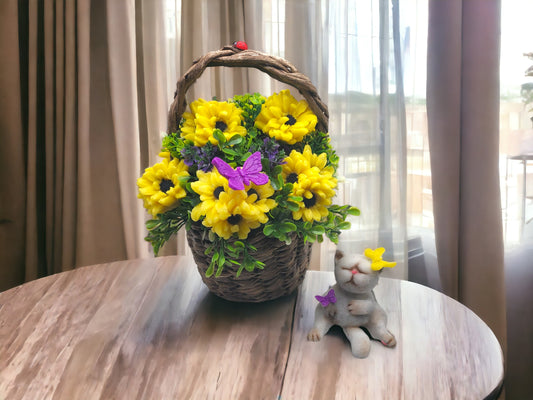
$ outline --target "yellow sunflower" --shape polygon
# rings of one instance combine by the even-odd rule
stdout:
[[[198,181],[191,183],[191,188],[200,195],[201,202],[192,209],[191,217],[194,221],[198,221],[203,216],[205,216],[204,222],[209,224],[205,226],[211,226],[219,219],[227,219],[230,215],[227,208],[230,194],[233,190],[229,188],[227,179],[219,173],[217,169],[213,168],[210,172],[197,171]],[[231,199],[235,199],[235,195],[231,194]],[[245,194],[242,193],[240,197],[244,198]]]
[[[214,138],[213,133],[215,129],[219,129],[223,134],[227,140],[237,134],[243,136],[247,133],[246,129],[242,124],[242,110],[232,103],[213,101],[208,102],[202,99],[200,99],[190,104],[191,113],[184,113],[184,123],[181,129],[181,137],[193,141],[195,146],[204,146],[208,141],[215,146],[219,142]]]
[[[289,90],[283,90],[279,94],[275,94],[269,97],[263,105],[260,113],[256,119],[255,126],[260,129],[265,133],[272,137],[290,144],[294,144],[301,141],[305,135],[315,130],[317,122],[317,117],[310,109],[307,102],[304,100],[298,101],[290,94]]]
[[[246,239],[251,229],[258,228],[261,224],[256,215],[247,214],[245,210],[249,209],[243,202],[242,204],[231,209],[231,214],[227,219],[218,221],[213,224],[212,229],[217,235],[225,239],[229,239],[235,232],[238,235],[239,239]]]
[[[198,108],[208,102],[201,98],[193,102],[189,105],[191,112],[184,112],[183,115],[184,121],[181,130],[180,136],[189,140],[193,141],[195,146],[202,146],[207,143],[207,139],[200,138],[196,138],[195,133],[196,131],[195,116],[198,111]]]
[[[329,174],[321,174],[314,168],[309,168],[306,172],[299,174],[297,183],[294,184],[293,191],[293,195],[302,197],[303,201],[297,203],[300,208],[292,213],[295,220],[302,219],[306,221],[318,221],[327,216],[328,212],[327,206],[331,205],[331,200],[335,193],[333,189],[336,185],[336,179]]]
[[[296,150],[292,150],[289,156],[285,158],[284,163],[282,166],[282,176],[286,182],[294,183],[297,182],[299,174],[304,173],[309,169],[314,169],[323,175],[329,175],[333,176],[334,172],[334,168],[330,166],[326,168],[327,158],[326,152],[319,155],[313,153],[310,146],[306,145],[302,154]]]
[[[266,215],[269,211],[277,206],[276,200],[268,198],[273,195],[275,192],[269,181],[269,183],[262,185],[256,185],[252,183],[251,185],[246,187],[247,196],[245,200],[247,204],[246,213],[248,215],[255,215],[259,222],[266,223],[268,219]]]
[[[257,228],[268,220],[266,213],[276,206],[276,201],[268,198],[275,192],[270,184],[258,186],[253,184],[249,186],[244,190],[234,190],[229,187],[227,179],[214,168],[211,172],[198,171],[197,175],[199,180],[191,184],[192,189],[199,194],[202,202],[193,208],[191,218],[196,221],[200,220],[203,216],[202,225],[211,228],[218,236],[229,239],[235,232],[241,240],[247,237],[251,229]]]
[[[145,169],[143,176],[137,179],[137,183],[139,190],[138,197],[142,199],[146,209],[154,216],[169,210],[178,205],[180,199],[186,196],[186,192],[180,185],[179,178],[185,176],[189,176],[188,168],[183,162],[176,159],[170,160],[170,154],[167,158],[163,152],[163,161]]]

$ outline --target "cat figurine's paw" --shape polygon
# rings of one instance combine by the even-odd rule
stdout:
[[[351,300],[348,304],[347,308],[350,313],[351,314],[355,316],[367,315],[371,313],[373,306],[372,302],[367,300]]]
[[[395,337],[392,333],[388,332],[388,335],[391,335],[380,340],[381,342],[384,346],[392,348],[396,346],[397,342]]]
[[[317,342],[315,341],[320,341],[322,337],[319,331],[315,328],[314,328],[310,330],[307,336],[307,340]]]

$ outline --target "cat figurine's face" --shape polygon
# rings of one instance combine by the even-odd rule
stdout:
[[[341,288],[347,292],[354,293],[363,293],[370,292],[377,284],[379,279],[380,271],[375,271],[371,269],[371,261],[365,256],[358,254],[345,254],[342,250],[337,250],[335,254],[335,268],[334,272],[337,283]]]

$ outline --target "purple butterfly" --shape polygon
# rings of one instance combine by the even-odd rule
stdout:
[[[268,175],[261,172],[262,168],[261,161],[261,152],[256,152],[251,155],[248,158],[244,163],[243,167],[238,167],[234,169],[227,163],[218,157],[213,158],[212,163],[224,177],[228,178],[229,187],[234,190],[243,190],[245,189],[244,185],[248,185],[252,182],[257,185],[261,185],[266,184],[269,180]]]
[[[320,296],[318,295],[314,297],[320,302],[320,304],[324,307],[328,306],[327,305],[336,303],[337,300],[335,294],[334,289],[330,289],[328,293],[324,296]]]

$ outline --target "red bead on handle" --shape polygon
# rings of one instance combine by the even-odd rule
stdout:
[[[233,47],[234,47],[241,50],[247,50],[248,48],[246,42],[242,41],[236,41],[233,43]]]

